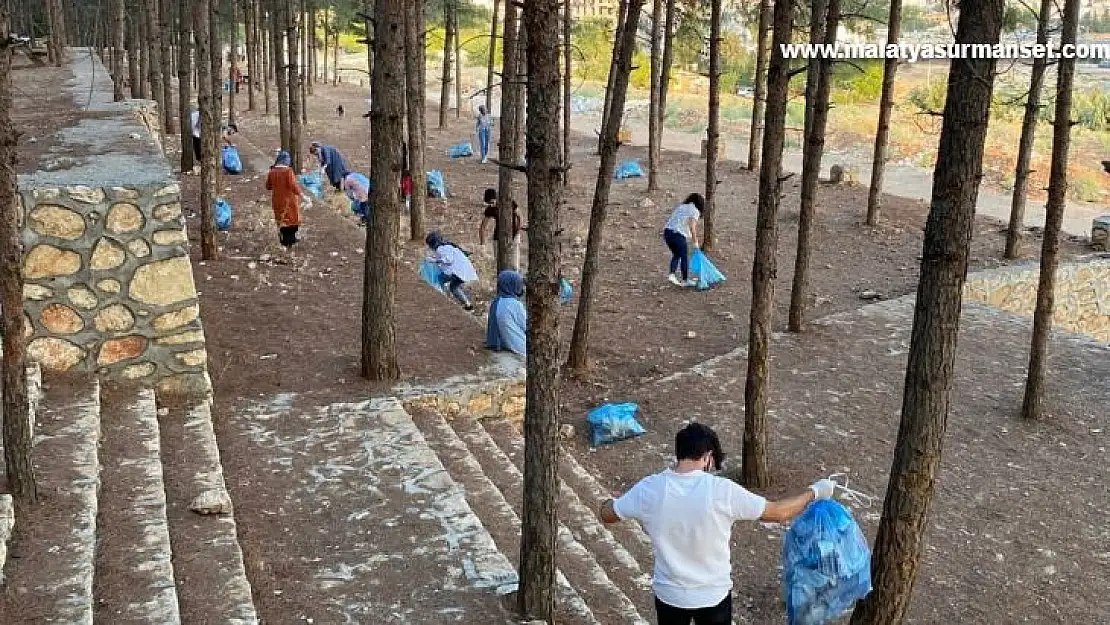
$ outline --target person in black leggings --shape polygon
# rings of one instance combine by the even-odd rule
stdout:
[[[689,278],[689,260],[690,248],[698,249],[697,227],[704,205],[704,199],[700,194],[694,193],[687,196],[683,203],[676,207],[667,222],[663,234],[664,240],[672,254],[669,269],[668,280],[674,285],[692,287],[697,285],[697,281]],[[681,268],[681,280],[676,272]]]

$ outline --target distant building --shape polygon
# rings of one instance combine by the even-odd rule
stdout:
[[[599,17],[616,21],[619,10],[619,0],[570,0],[571,14],[573,19],[577,19]]]

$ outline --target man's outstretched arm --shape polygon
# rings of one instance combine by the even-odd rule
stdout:
[[[826,479],[815,483],[803,493],[784,499],[776,501],[768,501],[760,520],[779,523],[790,521],[801,513],[809,503],[817,499],[829,499],[834,495],[835,483]]]

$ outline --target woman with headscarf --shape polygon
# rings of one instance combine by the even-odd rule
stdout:
[[[497,296],[491,304],[487,325],[486,348],[496,351],[510,351],[522,356],[526,355],[527,337],[527,313],[521,298],[524,294],[524,280],[522,275],[515,271],[505,270],[498,273],[497,286]]]
[[[474,307],[464,287],[465,283],[476,281],[478,277],[476,270],[464,251],[461,247],[445,238],[437,230],[427,234],[426,243],[430,251],[427,259],[439,268],[443,289],[452,295],[468,311],[472,311]]]
[[[335,190],[340,190],[343,180],[349,171],[346,160],[341,152],[335,146],[323,145],[317,141],[312,141],[309,152],[316,157],[322,170]]]
[[[300,223],[300,202],[303,194],[293,171],[291,155],[285,151],[279,151],[274,164],[270,169],[267,176],[265,185],[266,189],[272,192],[272,205],[276,222],[279,229],[279,240],[284,249],[289,251],[296,242]]]

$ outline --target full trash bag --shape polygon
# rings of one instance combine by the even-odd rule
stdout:
[[[233,175],[237,175],[243,173],[243,164],[239,152],[235,146],[228,145],[223,147],[222,154],[222,166],[226,173]]]
[[[217,228],[221,231],[228,231],[232,223],[232,207],[224,198],[218,198],[214,204],[214,218]]]
[[[587,422],[591,445],[597,447],[642,435],[647,432],[635,417],[640,407],[635,403],[623,403],[619,404],[605,404],[589,412],[587,416]]]
[[[419,264],[419,274],[422,280],[430,286],[438,291],[443,292],[443,283],[441,271],[435,263],[426,258]]]
[[[452,158],[468,157],[473,155],[474,151],[471,142],[463,142],[458,144],[450,146],[447,151],[447,155]]]
[[[618,179],[638,178],[644,176],[644,173],[637,160],[626,160],[618,165],[615,172],[615,178]]]
[[[323,189],[322,180],[319,173],[310,173],[308,174],[303,174],[298,177],[299,184],[308,192],[318,199],[323,199]]]
[[[706,290],[726,280],[724,274],[720,272],[710,260],[706,254],[699,249],[695,249],[690,260],[689,272],[697,277],[697,289],[702,290]]]
[[[783,556],[783,592],[789,625],[824,625],[838,618],[871,591],[870,562],[870,550],[866,539],[847,508],[834,500],[822,500],[811,503],[793,522],[784,539]]]
[[[443,173],[439,170],[427,171],[427,193],[428,197],[444,199],[448,198],[448,193]]]
[[[561,278],[560,281],[560,295],[559,293],[560,304],[566,305],[572,301],[574,292],[571,282],[565,278]]]

